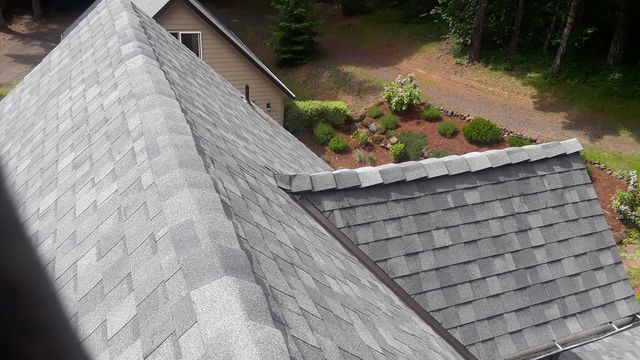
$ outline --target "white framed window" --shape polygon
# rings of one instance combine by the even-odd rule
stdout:
[[[170,31],[169,33],[189,49],[197,56],[202,59],[202,37],[201,32],[193,31]]]

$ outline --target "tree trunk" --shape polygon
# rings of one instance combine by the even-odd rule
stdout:
[[[43,18],[43,14],[42,5],[40,0],[32,0],[32,7],[34,19],[39,19]]]
[[[475,62],[479,61],[481,56],[482,39],[486,21],[487,10],[488,6],[488,0],[479,0],[479,2],[475,17],[473,35],[472,33],[471,48],[470,61]]]
[[[0,30],[5,29],[7,26],[2,12],[2,8],[0,8]]]
[[[610,48],[607,59],[607,65],[618,65],[622,59],[622,57],[628,33],[631,23],[632,16],[631,15],[632,11],[631,10],[632,0],[625,0],[619,16],[619,18],[613,38],[611,42]]]
[[[553,35],[555,30],[556,21],[558,16],[559,10],[560,0],[557,0],[551,23],[549,27],[548,34],[545,40],[543,47],[543,52],[546,53],[548,49],[548,46]]]
[[[516,54],[518,44],[521,25],[524,13],[524,8],[525,0],[518,0],[517,11],[511,39],[508,50],[508,55],[512,56]]]
[[[579,0],[572,0],[567,19],[561,38],[561,42],[556,55],[554,62],[552,66],[552,72],[557,73],[560,68],[562,59],[563,59],[569,40],[574,22]]]

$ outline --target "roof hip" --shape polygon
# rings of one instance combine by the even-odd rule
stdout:
[[[397,164],[386,164],[375,167],[368,166],[355,169],[344,169],[307,174],[303,173],[293,174],[276,174],[277,184],[283,189],[293,193],[315,192],[335,189],[364,188],[380,184],[387,184],[411,181],[424,178],[432,178],[447,175],[453,175],[468,172],[474,172],[489,168],[493,168],[528,161],[535,161],[578,152],[584,149],[576,138],[563,141],[524,146],[520,148],[510,148],[469,153],[462,155],[453,155],[441,158],[430,158],[418,161],[410,161]]]

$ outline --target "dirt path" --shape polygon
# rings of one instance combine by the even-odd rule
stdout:
[[[41,21],[34,22],[31,16],[18,16],[14,18],[8,29],[0,32],[0,86],[11,86],[17,83],[50,52],[60,40],[60,35],[75,18],[75,15],[65,15],[63,16],[51,16]]]
[[[524,85],[515,78],[490,71],[479,65],[457,65],[445,44],[439,43],[432,46],[421,46],[407,39],[395,42],[389,41],[373,43],[352,38],[345,39],[336,29],[360,29],[357,24],[358,18],[345,18],[336,14],[336,9],[323,8],[324,30],[321,40],[322,57],[318,60],[297,69],[273,69],[281,76],[303,90],[310,89],[314,96],[329,99],[341,99],[357,110],[379,100],[380,84],[394,78],[401,73],[416,73],[424,94],[437,104],[456,111],[489,118],[513,130],[544,140],[566,139],[576,137],[587,147],[596,147],[606,150],[636,155],[640,155],[640,143],[632,136],[620,132],[614,121],[600,115],[582,112],[552,97],[541,94],[532,87]],[[226,8],[212,10],[220,17],[268,63],[272,55],[267,45],[269,34],[264,13],[258,13],[250,8]],[[632,129],[637,135],[640,129]]]

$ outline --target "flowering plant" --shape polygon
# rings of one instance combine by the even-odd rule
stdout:
[[[640,188],[638,185],[638,177],[636,171],[632,171],[623,175],[623,177],[626,181],[628,186],[627,191],[619,191],[615,194],[612,206],[616,212],[620,221],[640,227]]]
[[[388,83],[384,86],[383,95],[384,100],[386,101],[390,110],[395,113],[404,112],[412,106],[415,106],[419,104],[421,92],[417,85],[415,75],[413,74],[409,74],[406,78],[401,75],[394,81]]]

